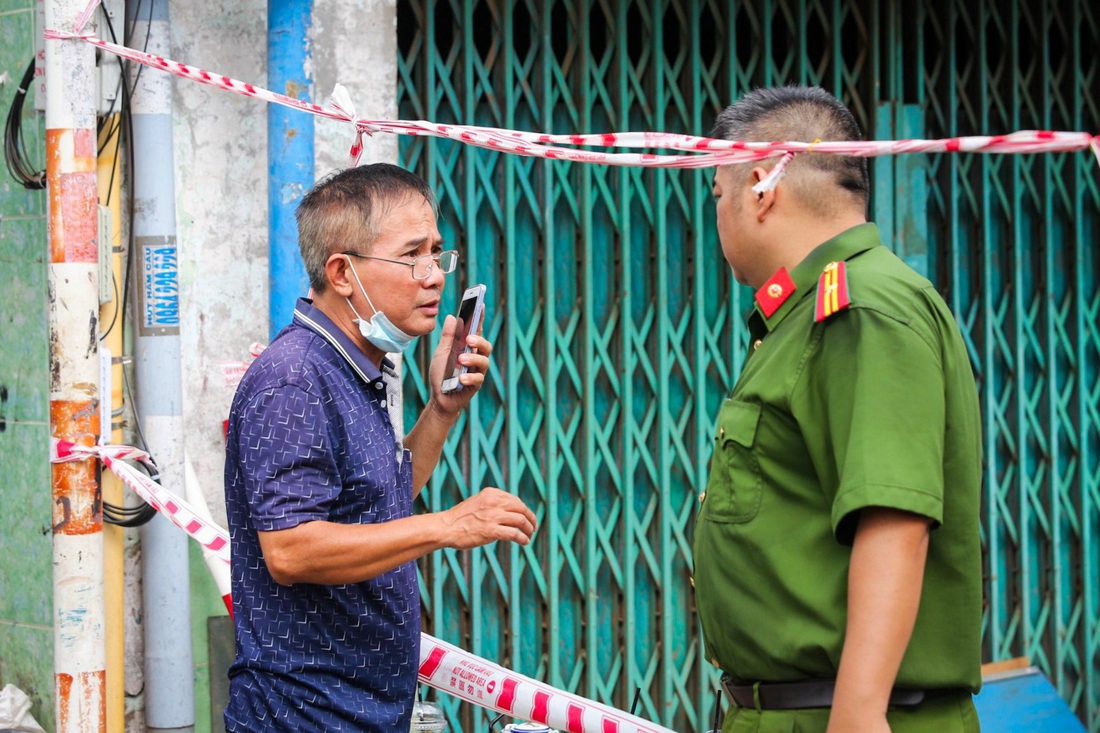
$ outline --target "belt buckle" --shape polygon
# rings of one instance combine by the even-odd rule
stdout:
[[[742,697],[740,700],[738,694],[735,689],[740,686],[735,685],[733,680],[728,674],[723,673],[720,678],[720,685],[731,703],[740,708],[759,709],[755,699],[755,695],[748,699]]]

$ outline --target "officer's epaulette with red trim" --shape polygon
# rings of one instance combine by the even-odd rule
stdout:
[[[828,264],[825,268],[819,280],[816,296],[815,321],[820,322],[828,318],[839,311],[849,307],[851,303],[844,261],[836,261]]]

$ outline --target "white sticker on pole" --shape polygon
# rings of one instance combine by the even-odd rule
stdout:
[[[140,270],[138,327],[140,336],[161,336],[178,335],[180,318],[179,303],[178,256],[175,236],[145,236],[136,238]]]
[[[112,435],[112,398],[113,390],[112,373],[113,355],[109,348],[100,342],[99,350],[100,381],[99,381],[100,443],[108,443]]]

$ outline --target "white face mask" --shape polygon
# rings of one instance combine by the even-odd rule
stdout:
[[[351,303],[350,299],[345,298],[356,317],[361,335],[369,342],[386,353],[404,353],[416,338],[404,332],[393,324],[387,316],[375,307],[365,290],[349,256],[345,255],[348,260],[349,266],[365,298],[370,306],[375,312],[369,321],[363,319]]]

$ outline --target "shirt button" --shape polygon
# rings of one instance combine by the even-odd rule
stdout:
[[[693,576],[689,576],[689,581],[692,588],[695,588],[695,581]]]
[[[379,390],[383,389],[383,385],[381,382],[377,382],[376,384],[375,382],[375,390]]]
[[[706,492],[704,491],[699,494],[698,498],[700,503],[702,504],[705,500],[706,496]]]
[[[758,350],[762,343],[761,339],[757,339],[753,344],[753,351]]]

